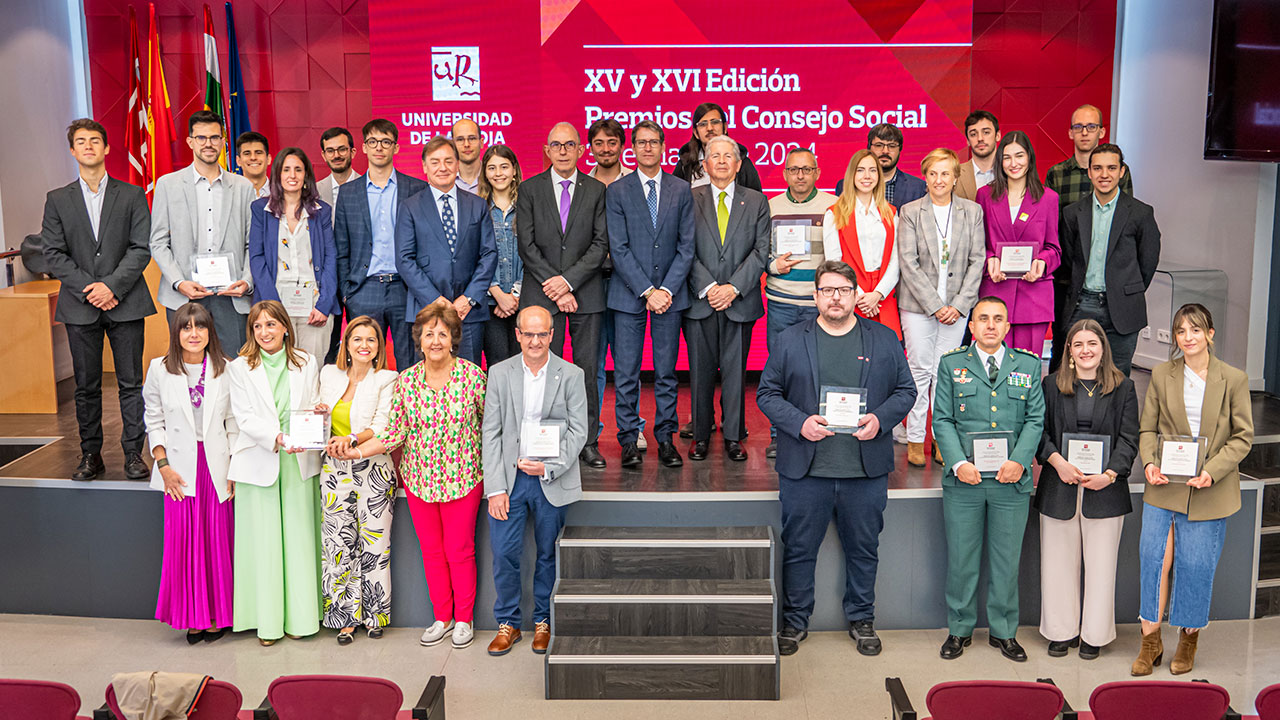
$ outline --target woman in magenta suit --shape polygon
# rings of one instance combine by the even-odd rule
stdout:
[[[997,296],[1006,302],[1012,326],[1006,340],[1008,345],[1031,351],[1040,357],[1048,328],[1054,318],[1054,289],[1051,276],[1060,264],[1061,254],[1058,237],[1059,199],[1057,193],[1043,186],[1038,176],[1034,151],[1026,134],[1020,131],[1013,131],[1003,136],[998,146],[994,182],[979,190],[976,200],[983,210],[987,241],[987,271],[980,288],[980,296]],[[1004,272],[1001,265],[1006,248],[1025,248],[1032,258],[1030,270]]]

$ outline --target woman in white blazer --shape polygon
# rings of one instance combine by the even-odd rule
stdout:
[[[249,312],[246,343],[231,366],[232,406],[239,433],[233,448],[228,477],[237,484],[234,610],[234,630],[256,629],[261,645],[272,645],[285,634],[295,638],[315,634],[319,629],[320,604],[319,551],[319,492],[320,451],[296,449],[288,434],[292,412],[318,409],[318,364],[312,356],[294,347],[292,328],[287,312],[277,300],[257,302]]]
[[[167,354],[151,361],[143,390],[145,423],[154,460],[150,487],[164,491],[164,548],[156,618],[178,629],[186,629],[188,643],[217,640],[232,623],[233,487],[227,477],[231,443],[237,431],[230,407],[227,365],[209,311],[195,302],[179,307],[171,319]]]
[[[364,625],[370,638],[379,639],[390,620],[390,538],[397,483],[394,465],[386,453],[365,457],[355,447],[386,428],[398,373],[387,369],[383,330],[377,321],[368,316],[358,316],[347,323],[335,365],[326,365],[320,372],[320,402],[331,411],[331,439],[321,468],[323,626],[339,630],[337,638],[341,645],[351,644],[355,627]]]

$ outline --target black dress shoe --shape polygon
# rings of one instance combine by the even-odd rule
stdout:
[[[959,657],[963,654],[965,647],[971,646],[971,636],[960,637],[960,636],[949,635],[940,650],[940,657],[945,660],[955,659]]]
[[[682,439],[691,439],[693,436],[693,424],[691,420],[690,422],[684,424],[679,427],[679,434]]]
[[[658,456],[660,461],[665,467],[674,468],[680,467],[684,464],[677,447],[671,442],[661,442],[658,447]]]
[[[186,640],[189,645],[196,645],[205,637],[206,633],[205,631],[197,631],[195,632],[188,632],[186,635]]]
[[[100,454],[95,453],[91,454],[83,454],[77,467],[70,478],[76,481],[91,481],[105,472],[105,465]]]
[[[1085,642],[1081,641],[1079,651],[1079,657],[1084,660],[1094,660],[1098,658],[1100,654],[1101,647],[1091,645]]]
[[[579,456],[582,463],[590,467],[600,469],[608,466],[605,459],[598,449],[598,445],[593,444],[584,446]]]
[[[883,647],[874,627],[872,620],[859,620],[850,623],[849,632],[850,637],[855,641],[858,652],[863,655],[872,656],[879,655]]]
[[[727,457],[731,460],[739,462],[747,460],[748,455],[740,441],[726,440],[724,442]]]
[[[790,626],[785,626],[783,630],[778,633],[777,641],[780,655],[788,656],[795,654],[798,650],[798,644],[807,638],[807,631]]]
[[[632,468],[637,467],[642,464],[643,459],[642,455],[635,443],[629,443],[622,448],[621,462],[622,468]]]
[[[691,460],[698,461],[705,460],[708,455],[708,441],[695,441],[691,447],[688,455]]]
[[[776,458],[777,452],[777,443],[776,439],[772,439],[766,448],[765,453],[766,458],[772,459]]]
[[[127,453],[124,465],[124,469],[126,477],[131,480],[145,480],[151,475],[150,470],[143,460],[141,453]]]
[[[1065,657],[1070,649],[1078,646],[1080,642],[1080,638],[1078,636],[1068,641],[1051,641],[1048,645],[1048,655],[1051,657]]]
[[[1016,638],[1000,639],[994,637],[990,637],[989,642],[991,646],[999,648],[1003,656],[1015,662],[1024,662],[1028,659],[1025,650],[1021,647]]]
[[[219,628],[215,630],[208,630],[204,631],[204,642],[211,643],[223,637],[227,633],[227,628]]]

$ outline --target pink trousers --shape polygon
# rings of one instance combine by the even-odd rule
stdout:
[[[1005,345],[1030,351],[1038,356],[1042,356],[1044,351],[1044,344],[1050,323],[1013,323],[1006,337]]]
[[[420,543],[428,591],[435,620],[447,623],[452,620],[469,623],[473,621],[477,575],[475,555],[475,539],[477,516],[482,495],[482,484],[477,484],[466,496],[449,502],[425,502],[410,492],[406,493],[413,524]]]

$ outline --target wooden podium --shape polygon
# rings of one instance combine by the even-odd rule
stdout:
[[[54,318],[57,296],[60,290],[60,282],[56,280],[36,280],[0,290],[0,377],[0,413],[57,413],[57,391],[54,361],[53,328],[57,323]]]

